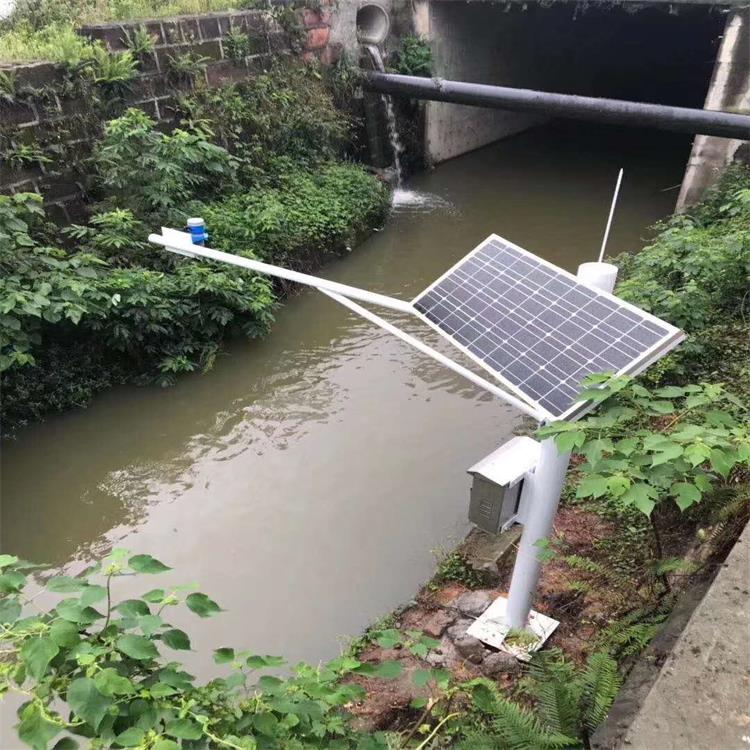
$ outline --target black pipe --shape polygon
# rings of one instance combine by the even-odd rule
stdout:
[[[713,110],[705,110],[547,92],[533,90],[373,72],[365,72],[364,77],[364,88],[386,94],[403,95],[415,98],[492,108],[543,113],[561,117],[635,126],[651,126],[659,129],[745,140],[750,140],[750,116]]]

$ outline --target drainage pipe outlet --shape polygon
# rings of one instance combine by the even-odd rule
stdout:
[[[360,44],[367,45],[379,45],[383,43],[387,37],[390,29],[390,19],[388,14],[384,8],[377,4],[370,3],[361,6],[356,15],[356,27],[357,39]]]

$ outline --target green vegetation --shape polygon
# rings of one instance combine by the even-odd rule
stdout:
[[[434,590],[444,583],[453,582],[460,583],[470,589],[478,589],[486,584],[486,576],[472,566],[464,555],[457,551],[441,554],[438,560],[437,568],[430,585]]]
[[[123,600],[117,597],[118,580],[125,576],[153,577],[167,573],[171,568],[149,555],[117,550],[76,576],[46,576],[34,566],[9,555],[0,555],[0,693],[22,695],[15,729],[22,742],[33,750],[76,750],[92,739],[92,747],[149,750],[210,749],[263,750],[427,748],[446,747],[458,739],[465,748],[587,748],[589,735],[606,714],[619,686],[616,663],[604,653],[591,655],[585,668],[579,669],[556,651],[535,658],[523,683],[524,692],[539,704],[539,717],[500,696],[497,686],[483,678],[454,683],[448,670],[422,667],[411,672],[408,679],[425,695],[411,702],[416,717],[402,730],[368,732],[356,726],[350,709],[365,697],[368,681],[404,677],[401,661],[367,662],[350,652],[316,668],[302,663],[278,673],[285,663],[281,658],[223,646],[213,650],[213,661],[223,675],[201,684],[180,664],[179,653],[191,650],[190,633],[169,623],[169,611],[182,608],[201,618],[219,616],[222,606],[192,586],[154,587],[144,580],[142,596]],[[419,632],[388,628],[370,632],[369,640],[387,650],[404,650],[423,661],[440,643]]]
[[[75,28],[86,25],[117,21],[202,13],[248,7],[249,3],[224,0],[176,0],[164,2],[160,0],[110,0],[102,3],[91,0],[19,0],[11,16],[0,23],[0,62],[27,62],[41,60],[73,64],[89,58],[95,45],[76,34]],[[142,45],[137,49],[129,44],[135,54],[143,50]]]
[[[350,127],[347,118],[337,110],[316,70],[286,66],[240,85],[212,91],[198,91],[182,99],[183,125],[165,133],[142,111],[131,109],[104,125],[87,163],[99,201],[88,224],[59,230],[46,221],[38,195],[0,196],[0,263],[4,272],[0,285],[0,370],[3,374],[2,420],[5,434],[50,412],[85,404],[97,390],[119,382],[172,382],[178,373],[210,369],[225,336],[257,336],[268,332],[277,295],[268,279],[203,263],[180,261],[145,243],[148,232],[161,225],[182,226],[190,214],[206,217],[213,244],[227,250],[309,269],[330,253],[347,251],[358,237],[383,221],[389,201],[386,187],[359,167],[339,159]],[[118,57],[123,66],[106,74],[113,91],[124,82],[130,51]],[[14,154],[16,159],[56,159],[58,154],[38,147]]]
[[[617,663],[605,653],[592,653],[583,669],[578,668],[559,651],[551,650],[534,658],[524,685],[526,692],[537,702],[538,710],[533,713],[495,694],[482,696],[478,703],[491,718],[487,728],[472,733],[457,746],[463,750],[494,750],[498,748],[513,750],[559,750],[591,749],[590,739],[595,729],[605,718],[620,687]]]
[[[428,77],[432,76],[432,54],[429,41],[422,37],[415,35],[405,35],[401,41],[399,49],[393,55],[390,64],[394,72],[405,75]]]
[[[288,678],[260,673],[284,665],[283,659],[222,647],[214,650],[214,662],[230,673],[200,686],[175,658],[178,652],[191,650],[190,635],[166,621],[168,609],[183,605],[199,618],[213,617],[223,610],[213,599],[188,587],[152,588],[136,599],[116,600],[116,581],[123,576],[160,574],[170,569],[150,555],[129,555],[117,549],[109,557],[77,577],[57,576],[45,580],[44,588],[59,600],[49,610],[21,611],[33,601],[34,593],[27,593],[29,566],[8,555],[0,556],[0,622],[0,694],[16,691],[24,696],[16,729],[19,737],[32,750],[72,750],[81,746],[71,737],[94,738],[95,746],[160,750],[184,748],[233,748],[237,750],[304,748],[354,748],[364,750],[387,747],[384,733],[364,734],[356,732],[347,720],[346,706],[365,695],[362,686],[342,680],[345,676],[394,677],[400,673],[399,662],[382,663],[376,667],[346,656],[317,668],[299,663]]]

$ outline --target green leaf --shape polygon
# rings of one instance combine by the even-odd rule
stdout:
[[[67,593],[80,591],[86,588],[88,584],[85,580],[75,578],[62,575],[64,576],[55,576],[49,579],[46,583],[46,588],[50,591],[57,593]]]
[[[161,638],[164,643],[171,648],[177,650],[191,650],[191,645],[188,635],[183,631],[179,629],[170,629],[161,634]]]
[[[65,620],[57,620],[51,625],[49,633],[50,638],[60,647],[67,648],[74,646],[80,641],[80,637],[77,626],[73,623]]]
[[[54,746],[52,750],[79,750],[79,745],[77,741],[70,737],[64,737],[59,740]]]
[[[141,599],[147,602],[152,603],[161,603],[165,599],[166,595],[164,589],[153,589],[142,595]]]
[[[269,675],[262,675],[258,681],[258,687],[263,691],[272,694],[278,691],[279,687],[283,685],[283,681],[277,677]]]
[[[18,557],[6,554],[0,554],[0,570],[19,561]]]
[[[677,504],[683,511],[695,503],[700,501],[702,496],[701,492],[694,484],[687,482],[679,482],[672,485],[671,492],[675,498]]]
[[[114,743],[122,747],[133,747],[141,744],[145,736],[145,733],[143,729],[136,727],[130,727],[117,735]]]
[[[402,635],[397,629],[387,629],[380,632],[375,638],[375,642],[383,649],[392,649],[402,641]]]
[[[145,636],[150,636],[157,632],[159,628],[163,625],[163,621],[159,616],[153,615],[145,615],[137,617],[137,623],[138,627]]]
[[[227,647],[224,647],[214,650],[213,659],[216,664],[222,664],[234,661],[235,659],[235,652],[233,648]]]
[[[145,660],[158,658],[159,653],[156,647],[152,641],[142,636],[134,635],[123,635],[117,639],[116,646],[123,653],[133,659],[138,660]]]
[[[148,615],[151,613],[147,604],[139,599],[128,599],[117,604],[114,609],[124,617],[129,618],[135,618]]]
[[[285,660],[281,657],[265,655],[266,656],[252,655],[246,658],[246,662],[247,666],[252,669],[257,669],[267,667],[275,667],[285,665]]]
[[[663,387],[657,389],[653,392],[655,396],[662,398],[679,398],[686,395],[687,391],[683,388],[671,385]]]
[[[164,698],[179,692],[177,689],[169,685],[160,682],[150,688],[150,692],[153,697],[158,698]]]
[[[97,585],[88,585],[83,591],[80,597],[80,601],[83,606],[88,606],[97,602],[105,598],[107,594],[107,591],[105,587]]]
[[[267,713],[257,713],[252,718],[253,725],[258,732],[267,736],[272,737],[276,734],[278,726],[278,719],[271,713],[265,712]]]
[[[15,622],[21,613],[22,609],[20,602],[15,598],[6,598],[1,600],[0,601],[0,624],[11,624]]]
[[[675,408],[673,402],[668,400],[658,401],[655,400],[648,403],[648,408],[651,413],[662,415],[670,414],[674,412]]]
[[[189,609],[201,617],[209,617],[217,613],[222,611],[218,604],[203,593],[197,592],[188,595],[186,599],[186,603]]]
[[[402,666],[400,662],[396,661],[385,661],[378,664],[375,668],[373,674],[375,676],[387,679],[393,679],[399,676],[402,672]]]
[[[482,681],[472,687],[472,698],[475,705],[478,709],[484,713],[491,714],[495,713],[497,708],[497,702],[495,694],[489,686]]]
[[[142,554],[131,557],[128,562],[129,567],[138,573],[153,574],[158,574],[172,569],[165,565],[158,560],[147,554]]]
[[[614,445],[615,449],[621,453],[625,456],[630,456],[636,448],[638,444],[638,440],[635,438],[626,438],[616,442]]]
[[[98,619],[102,619],[104,616],[92,607],[83,607],[76,599],[65,599],[57,605],[56,610],[61,618],[70,622],[83,626],[90,625]]]
[[[432,678],[431,670],[427,669],[418,669],[413,672],[412,676],[412,680],[415,686],[422,687],[426,685]]]
[[[165,738],[163,738],[156,741],[154,745],[152,746],[152,750],[180,750],[180,746],[173,741]]]
[[[715,471],[725,478],[727,478],[735,462],[732,459],[726,452],[719,449],[713,449],[710,453],[710,464],[713,470]]]
[[[44,717],[37,703],[31,703],[22,710],[20,723],[17,729],[18,737],[33,750],[48,750],[49,743],[62,729],[59,725],[52,723]]]
[[[35,637],[25,642],[20,652],[20,656],[26,667],[28,674],[38,681],[41,681],[47,670],[49,663],[59,652],[59,647],[50,637]]]
[[[26,581],[26,578],[23,574],[16,570],[10,570],[0,576],[0,594],[9,594],[19,592],[23,587]]]
[[[555,443],[559,452],[562,453],[566,453],[572,451],[576,448],[581,446],[585,441],[586,436],[584,431],[577,430],[559,433],[555,438]]]
[[[86,722],[96,731],[104,718],[112,702],[109,698],[101,694],[92,679],[86,677],[76,679],[68,686],[66,698],[68,704],[75,714]]]
[[[636,508],[649,517],[656,503],[652,498],[656,495],[655,489],[646,483],[639,482],[634,484],[623,494],[622,498],[624,502],[635,505]]]
[[[578,487],[576,494],[576,498],[583,498],[591,496],[597,498],[606,494],[608,490],[607,485],[607,478],[597,474],[592,474],[583,478]]]
[[[615,475],[607,479],[607,490],[612,497],[619,497],[625,493],[631,486],[631,480],[625,476],[619,475]]]
[[[200,739],[203,735],[201,728],[197,723],[187,718],[175,720],[167,724],[165,731],[168,734],[179,739],[194,740]]]
[[[683,454],[683,446],[673,442],[667,442],[659,445],[658,450],[652,457],[652,465],[653,467],[667,463],[679,457]]]
[[[711,454],[711,450],[710,446],[703,442],[698,442],[687,446],[685,449],[684,454],[685,459],[694,467],[695,467],[701,464],[709,458]]]
[[[136,692],[134,685],[128,678],[121,675],[113,668],[106,668],[97,673],[94,679],[95,684],[97,688],[103,695],[111,697],[117,695],[125,695],[132,694]]]

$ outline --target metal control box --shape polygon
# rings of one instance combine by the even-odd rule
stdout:
[[[538,460],[540,444],[529,437],[515,437],[477,463],[468,470],[473,479],[470,495],[469,520],[481,529],[489,533],[497,534],[502,530],[503,526],[519,515],[523,478],[535,468]]]

